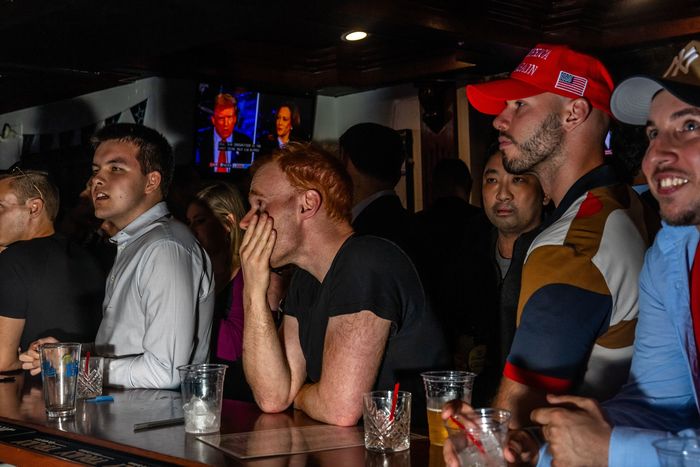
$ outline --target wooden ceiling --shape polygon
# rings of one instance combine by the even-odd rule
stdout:
[[[0,100],[0,113],[70,97],[151,76],[231,83],[262,90],[337,95],[399,83],[439,79],[459,85],[509,71],[536,42],[563,42],[599,55],[618,78],[633,71],[659,69],[688,38],[700,33],[700,3],[696,0],[458,0],[402,1],[378,0],[339,1],[329,0],[174,0],[167,2],[136,0],[105,1],[85,0],[0,0]],[[371,33],[368,39],[357,44],[340,41],[341,33],[360,27]]]

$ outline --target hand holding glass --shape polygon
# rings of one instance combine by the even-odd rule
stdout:
[[[482,408],[465,415],[456,415],[445,421],[445,425],[449,438],[462,466],[485,467],[507,467],[503,452],[505,442],[508,431],[508,423],[511,413],[503,409]]]
[[[427,403],[427,413],[430,443],[434,445],[442,446],[447,436],[447,432],[443,424],[441,416],[441,412],[444,405],[451,400],[460,400],[470,403],[474,378],[477,376],[473,373],[462,371],[433,371],[422,373],[426,393]]]

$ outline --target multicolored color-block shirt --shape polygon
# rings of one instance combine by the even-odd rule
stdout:
[[[619,182],[610,166],[600,166],[577,181],[545,224],[529,248],[523,269],[518,311],[518,327],[503,375],[512,380],[553,393],[574,393],[603,400],[613,395],[626,381],[631,360],[638,307],[638,280],[645,252],[661,224],[630,187]]]

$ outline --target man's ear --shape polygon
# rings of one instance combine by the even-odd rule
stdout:
[[[316,190],[310,189],[304,191],[301,195],[301,214],[303,218],[308,218],[313,217],[317,213],[321,206],[322,199],[320,193]]]
[[[149,194],[159,189],[162,180],[162,176],[160,172],[156,171],[153,171],[146,174],[147,180],[145,191],[146,194]]]
[[[572,100],[565,106],[565,117],[562,127],[569,132],[584,122],[591,115],[592,108],[587,99],[581,97]]]
[[[37,217],[44,211],[45,205],[43,199],[39,198],[34,198],[26,201],[29,208],[30,216],[33,217]]]

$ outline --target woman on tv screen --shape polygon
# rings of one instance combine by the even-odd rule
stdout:
[[[267,153],[273,149],[282,147],[290,141],[299,141],[295,133],[295,128],[300,128],[301,124],[301,117],[297,106],[292,101],[287,101],[278,106],[275,113],[275,131],[270,133],[267,137],[267,141],[263,148]]]

